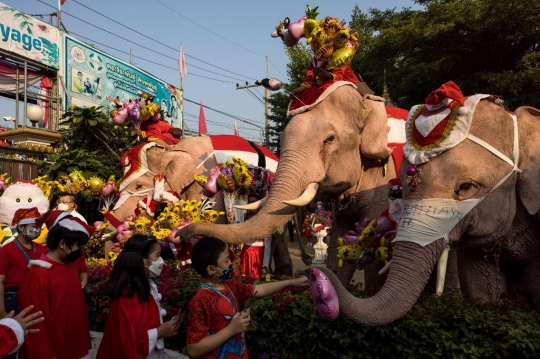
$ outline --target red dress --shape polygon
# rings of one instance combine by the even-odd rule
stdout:
[[[150,300],[146,302],[141,302],[136,293],[133,297],[127,298],[127,288],[123,295],[120,299],[109,300],[108,306],[109,310],[104,333],[97,355],[96,359],[147,359],[149,355],[155,351],[160,351],[156,348],[157,336],[157,327],[161,325],[160,309],[154,297],[150,294]],[[148,332],[155,329],[155,333]],[[159,354],[150,357],[159,357]],[[153,338],[149,337],[154,334]]]
[[[194,344],[199,342],[206,337],[214,334],[225,328],[230,322],[235,313],[243,307],[252,294],[254,286],[250,284],[245,284],[232,279],[223,282],[230,288],[231,292],[226,288],[219,291],[226,299],[212,290],[204,288],[199,288],[194,297],[189,304],[188,326],[186,344]],[[248,359],[248,351],[243,333],[234,336],[210,353],[199,357],[204,359],[215,358],[239,358]]]
[[[354,83],[360,82],[357,76],[352,69],[350,64],[341,68],[333,70],[326,70],[332,73],[333,79],[327,81],[348,81]],[[315,80],[315,76],[313,72],[313,60],[311,60],[304,80],[302,85],[308,88],[312,87],[316,84]],[[325,65],[321,67],[325,70]]]
[[[19,351],[19,359],[78,359],[87,357],[90,353],[91,347],[91,340],[86,306],[78,275],[70,266],[52,261],[46,255],[42,254],[40,260],[33,260],[29,262],[30,269],[19,289],[18,295],[19,307],[24,308],[34,304],[34,311],[42,311],[45,320],[37,324],[32,328],[40,329],[39,333],[25,336],[25,342]]]
[[[13,319],[9,318],[0,319],[0,357],[7,356],[7,355],[16,351],[24,341],[24,333],[23,329],[18,322]]]
[[[0,275],[5,275],[4,288],[17,287],[20,285],[28,271],[28,260],[16,243],[17,239],[15,239],[11,242],[6,244],[0,248]],[[34,250],[26,248],[21,243],[21,247],[30,259],[38,259],[44,251],[48,251],[48,248],[39,244],[34,243],[33,246]]]

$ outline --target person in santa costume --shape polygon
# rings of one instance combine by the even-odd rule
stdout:
[[[24,278],[28,272],[28,264],[31,259],[37,259],[47,248],[32,241],[40,235],[40,227],[36,228],[36,218],[40,216],[37,207],[30,208],[20,208],[15,213],[11,225],[17,228],[18,235],[15,239],[0,248],[0,319],[6,317],[10,311],[14,311],[15,315],[19,313],[19,307],[17,301],[17,294],[20,286]]]
[[[168,150],[173,149],[175,145],[179,142],[183,132],[181,129],[172,126],[166,122],[160,120],[154,121],[148,120],[142,122],[139,129],[135,129],[136,134],[140,136],[144,139],[150,142],[155,142],[164,147]]]
[[[108,305],[109,311],[103,337],[97,355],[97,359],[151,359],[164,358],[164,338],[176,335],[180,322],[180,315],[175,317],[170,321],[163,323],[163,317],[167,313],[160,305],[161,296],[152,278],[156,278],[160,276],[164,263],[161,257],[161,248],[157,240],[145,235],[137,234],[128,239],[123,250],[116,259],[114,268],[106,287],[106,292],[110,299]]]
[[[13,310],[6,318],[0,319],[0,357],[8,357],[11,355],[16,354],[16,352],[24,342],[24,336],[27,335],[39,332],[39,329],[31,329],[32,326],[44,320],[44,317],[40,317],[42,312],[37,312],[30,315],[26,315],[35,307],[29,306],[20,312],[17,316],[13,317],[14,313]]]
[[[40,336],[28,336],[19,353],[19,359],[74,359],[89,358],[93,356],[86,304],[77,273],[69,264],[79,259],[82,254],[82,247],[87,243],[95,228],[63,211],[51,210],[36,219],[36,224],[39,228],[44,223],[49,230],[46,241],[49,252],[41,254],[39,260],[30,260],[29,264],[30,270],[19,287],[18,302],[20,307],[26,307],[33,304],[36,311],[42,311],[45,320],[35,326],[40,330]]]

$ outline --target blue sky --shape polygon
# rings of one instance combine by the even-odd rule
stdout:
[[[76,0],[92,9],[115,20],[109,20],[71,0],[62,5],[64,26],[76,37],[124,61],[129,61],[129,50],[133,49],[134,64],[168,83],[179,85],[180,80],[177,65],[178,52],[158,43],[163,43],[177,50],[183,42],[188,71],[183,83],[185,98],[229,114],[243,118],[264,127],[263,87],[252,89],[252,94],[245,90],[236,90],[236,82],[243,86],[247,80],[252,85],[255,80],[266,77],[265,55],[269,58],[268,70],[269,76],[286,80],[286,65],[288,61],[281,40],[269,36],[279,22],[288,16],[293,23],[303,16],[308,2],[302,1],[210,0],[185,1],[163,0],[135,1],[121,0]],[[337,0],[321,2],[309,2],[310,7],[319,6],[320,18],[328,15],[349,21],[356,2]],[[29,14],[50,14],[58,4],[55,0],[2,0],[7,4]],[[205,108],[209,132],[232,134],[234,119]],[[420,8],[412,0],[380,0],[376,2],[364,1],[356,4],[366,13],[371,6],[380,9],[409,7]],[[199,106],[185,101],[185,122],[192,130],[197,131]],[[259,140],[259,129],[238,121],[240,134],[252,140]],[[13,101],[0,100],[1,116],[14,116],[15,108]],[[122,25],[126,25],[147,35],[150,39],[135,33]],[[84,23],[70,16],[71,14],[98,27]],[[121,39],[113,34],[129,39],[134,43]],[[155,50],[151,51],[141,48],[138,44]],[[159,63],[170,68],[148,62],[143,59]],[[0,127],[10,124],[0,120]],[[49,22],[49,16],[45,15],[42,21]],[[195,75],[208,77],[219,81],[204,78]],[[114,34],[103,32],[102,28]]]

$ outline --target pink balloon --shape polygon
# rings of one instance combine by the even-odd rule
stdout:
[[[127,109],[130,114],[132,110],[138,100],[136,101],[137,100],[133,100],[131,101],[125,106]]]
[[[191,219],[188,217],[185,222],[183,222],[179,225],[173,230],[171,232],[167,238],[170,242],[179,244],[181,241],[180,237],[176,237],[176,234],[179,230],[188,225],[191,224]]]
[[[354,235],[350,235],[348,234],[344,236],[343,237],[344,243],[347,245],[353,245],[358,244],[358,235],[355,233]]]
[[[209,178],[205,186],[205,191],[213,196],[218,190],[217,178],[219,177],[220,171],[219,167],[216,166],[215,168],[211,170]]]
[[[113,119],[113,122],[118,125],[124,125],[126,121],[128,114],[128,110],[126,107],[122,107],[124,108],[119,109]]]
[[[386,217],[380,217],[377,219],[376,232],[379,234],[384,234],[390,230],[390,220]]]
[[[310,289],[314,303],[321,316],[327,320],[333,321],[339,316],[339,300],[336,292],[332,284],[328,278],[323,272],[316,268],[311,268],[309,280],[310,282]]]
[[[304,16],[297,21],[298,22],[290,23],[289,25],[287,34],[291,41],[295,41],[297,42],[303,37],[305,37],[304,30],[304,23],[307,18],[308,17]],[[290,45],[285,44],[289,47]]]
[[[99,228],[103,223],[102,221],[95,221],[93,224],[95,228]]]
[[[107,196],[111,194],[114,190],[114,184],[109,183],[103,187],[102,192],[101,191],[102,196]]]

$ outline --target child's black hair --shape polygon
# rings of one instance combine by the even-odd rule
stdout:
[[[46,245],[49,249],[53,250],[58,248],[60,242],[63,238],[67,246],[70,248],[76,244],[80,247],[85,246],[89,239],[89,235],[81,231],[73,230],[63,227],[57,224],[57,225],[52,226],[47,235],[46,241]]]
[[[144,261],[148,256],[152,250],[153,245],[158,243],[156,239],[140,234],[136,234],[127,240],[122,251],[115,260],[114,267],[105,289],[107,296],[111,299],[117,299],[123,296],[126,287],[128,290],[127,297],[132,297],[137,293],[140,302],[146,302],[150,300],[150,284],[145,270]]]
[[[201,276],[206,276],[207,274],[206,270],[209,265],[217,266],[217,262],[221,253],[227,250],[228,246],[225,242],[217,238],[211,237],[204,237],[197,242],[193,247],[191,252],[191,256],[192,266]]]

